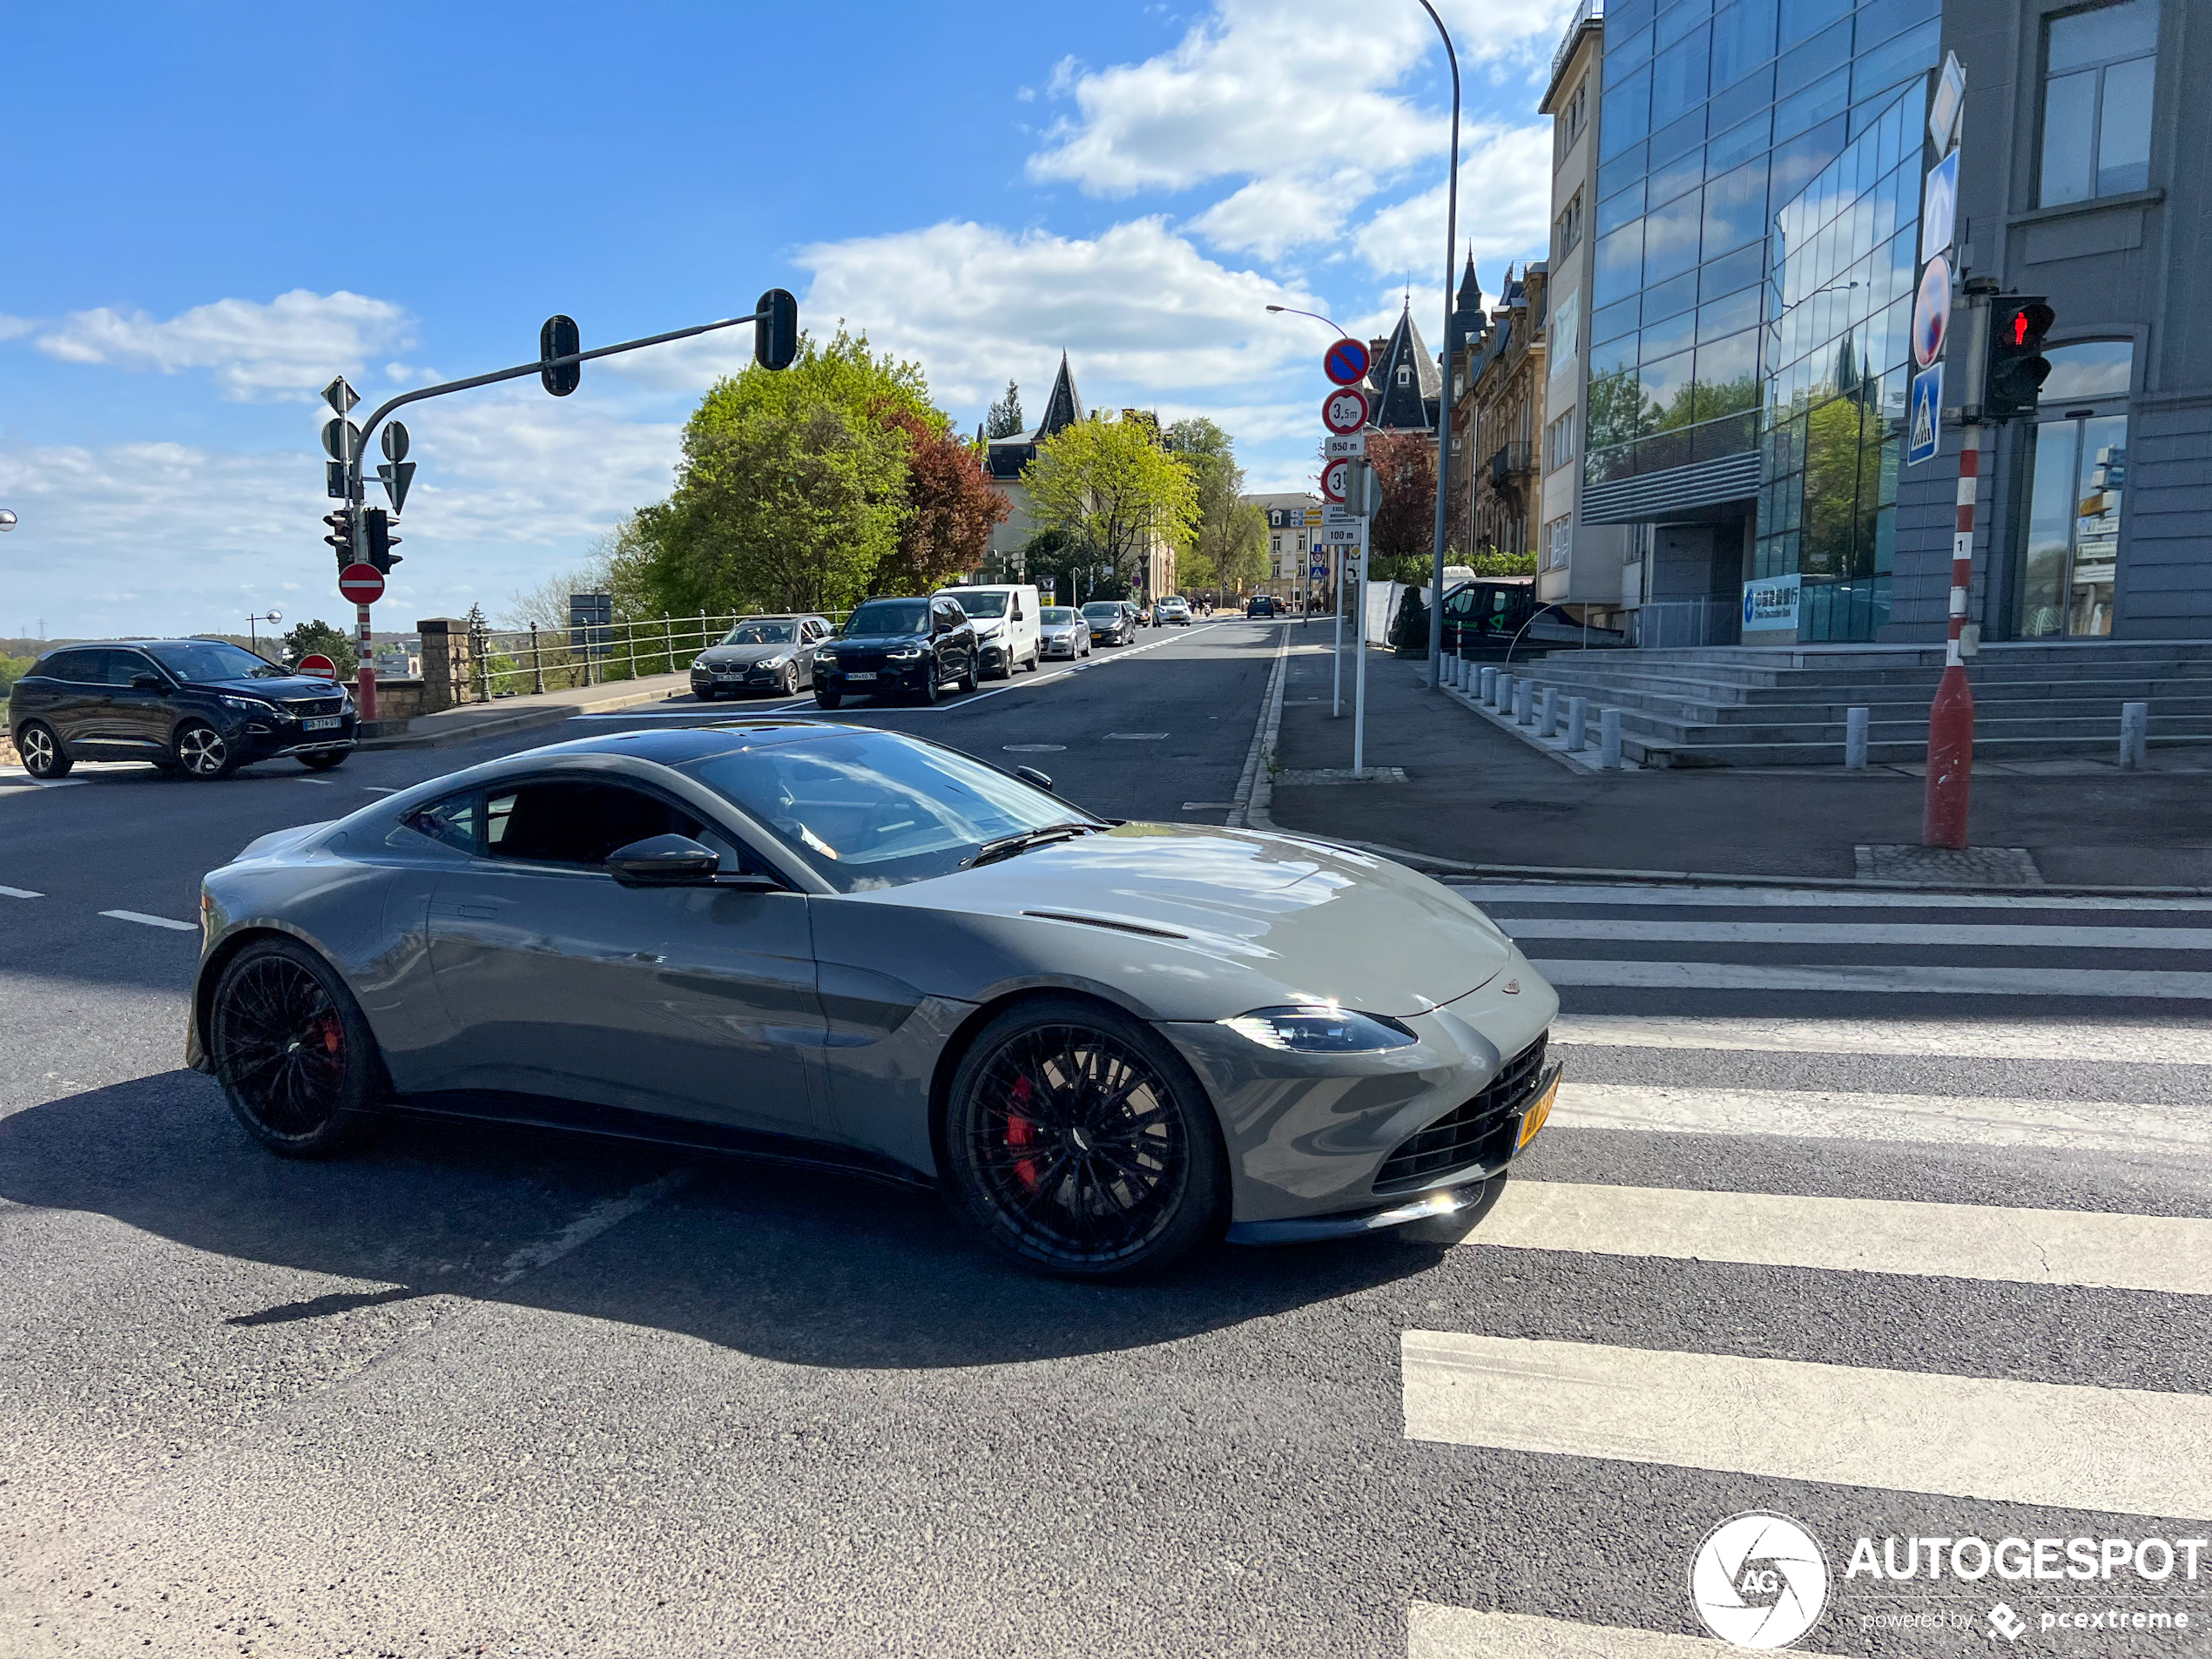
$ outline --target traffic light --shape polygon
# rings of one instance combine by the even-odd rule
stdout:
[[[390,518],[386,509],[370,508],[364,509],[363,520],[366,543],[366,561],[381,573],[388,575],[393,565],[401,561],[401,556],[389,550],[401,543],[401,538],[390,533]]]
[[[353,515],[350,509],[342,509],[324,516],[323,521],[332,531],[322,539],[335,550],[337,564],[341,570],[354,561]]]
[[[570,395],[580,384],[582,363],[571,362],[554,366],[556,359],[573,356],[581,351],[580,332],[577,324],[566,315],[557,314],[546,320],[541,329],[542,382],[548,393],[557,397]]]
[[[798,341],[798,317],[796,299],[787,291],[778,288],[764,292],[757,303],[754,317],[756,324],[755,356],[758,365],[775,372],[786,368],[796,356]]]
[[[1989,344],[1982,408],[1983,419],[1994,421],[2036,414],[2040,388],[2054,367],[2043,354],[2046,339],[2055,320],[2055,313],[2042,297],[2001,294],[1992,301]]]

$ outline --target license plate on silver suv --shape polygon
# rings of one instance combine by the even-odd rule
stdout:
[[[330,716],[306,718],[301,723],[302,730],[311,732],[337,729],[341,724],[341,717]]]

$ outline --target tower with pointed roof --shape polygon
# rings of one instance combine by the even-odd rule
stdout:
[[[1368,385],[1372,410],[1372,423],[1380,429],[1434,431],[1441,391],[1441,374],[1438,363],[1430,354],[1412,316],[1409,296],[1400,317],[1371,367]]]
[[[1025,467],[1036,458],[1041,443],[1086,419],[1085,408],[1074,380],[1069,357],[1065,350],[1035,425],[1028,430],[988,441],[985,471],[993,487],[1009,502],[1010,512],[993,530],[990,545],[991,563],[1001,570],[1010,570],[1011,562],[1039,531],[1031,507],[1028,489],[1021,479]]]

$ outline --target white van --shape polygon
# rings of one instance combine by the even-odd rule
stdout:
[[[940,590],[938,597],[954,599],[974,624],[977,638],[980,671],[985,678],[1008,678],[1018,666],[1035,671],[1039,665],[1041,651],[1040,618],[1042,605],[1037,587],[1026,584],[979,584]]]

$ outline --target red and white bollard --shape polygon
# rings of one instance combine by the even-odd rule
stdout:
[[[1968,844],[1974,718],[1973,700],[1964,669],[1961,645],[1971,587],[1978,485],[1983,428],[1978,422],[1962,427],[1946,666],[1931,710],[1923,835],[1925,846],[1964,849]]]
[[[358,720],[363,723],[371,722],[376,719],[376,699],[369,604],[357,604],[358,669],[356,698]]]

